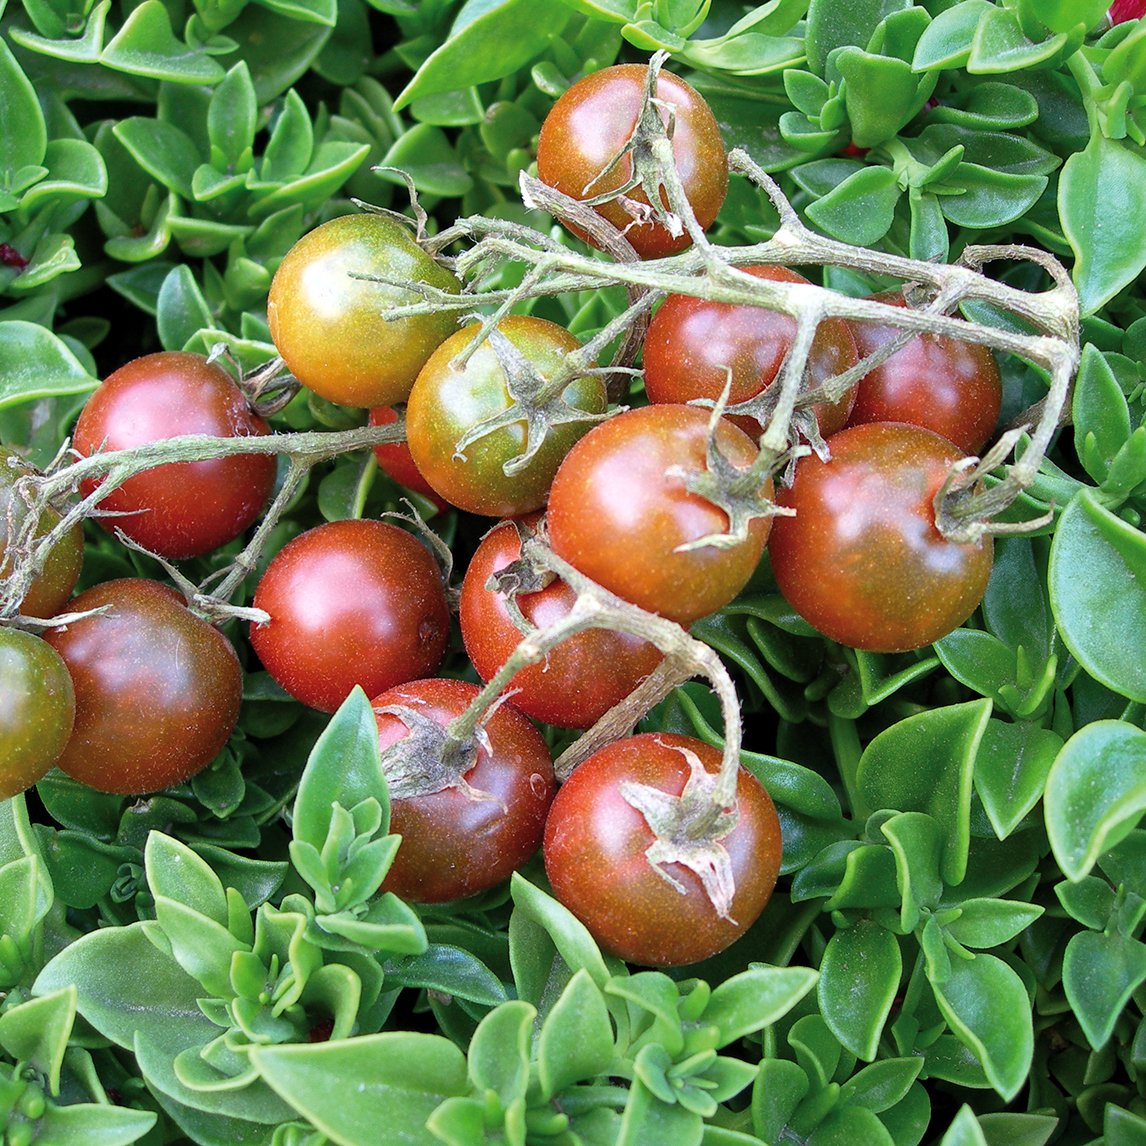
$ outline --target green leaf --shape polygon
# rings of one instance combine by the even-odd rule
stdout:
[[[73,985],[57,991],[10,1006],[0,1016],[0,1045],[13,1058],[43,1075],[51,1092],[59,1093],[61,1068],[77,1012],[77,992]]]
[[[1072,276],[1079,293],[1082,316],[1093,314],[1129,284],[1146,268],[1146,231],[1138,223],[1146,213],[1146,159],[1124,144],[1094,133],[1085,150],[1070,155],[1063,167],[1058,186],[1058,208],[1063,231],[1075,255]]]
[[[509,1000],[488,1013],[480,1022],[471,1041],[467,1058],[470,1081],[479,1093],[488,1090],[495,1091],[504,1107],[525,1096],[530,1074],[530,1054],[533,1023],[537,1016],[536,1008],[522,1000]]]
[[[1091,931],[1083,931],[1072,936],[1063,955],[1063,987],[1073,1012],[1092,1047],[1098,1051],[1109,1041],[1117,1021],[1132,994],[1146,979],[1146,944],[1129,936]]]
[[[575,973],[542,1024],[538,1044],[538,1073],[543,1099],[550,1100],[559,1091],[574,1083],[591,1081],[598,1076],[608,1074],[616,1058],[613,1029],[604,996],[587,971],[582,969]]]
[[[657,1097],[638,1079],[632,1085],[615,1146],[650,1146],[661,1143],[676,1146],[701,1146],[704,1126],[702,1117],[678,1103],[668,1104]]]
[[[13,176],[23,168],[38,167],[44,162],[47,146],[47,128],[34,87],[5,43],[0,39],[0,191],[11,189]]]
[[[1046,175],[1007,172],[964,161],[959,167],[951,183],[962,186],[961,193],[940,195],[940,205],[946,218],[958,226],[981,229],[1003,226],[1021,217],[1039,200],[1048,183]]]
[[[787,1059],[766,1058],[761,1062],[759,1073],[753,1091],[751,1107],[754,1130],[763,1141],[771,1143],[782,1141],[785,1129],[810,1089],[810,1078],[798,1064]]]
[[[0,408],[42,398],[83,393],[95,389],[100,379],[93,377],[64,341],[43,326],[19,320],[8,320],[0,324]]]
[[[863,1068],[841,1085],[839,1096],[841,1105],[852,1103],[862,1106],[876,1114],[880,1114],[895,1107],[910,1091],[924,1064],[923,1057],[917,1057],[884,1059]]]
[[[159,0],[144,0],[129,16],[101,54],[100,62],[110,68],[131,74],[183,84],[215,84],[225,76],[225,69],[201,48],[193,48],[175,36],[166,6]]]
[[[1053,763],[1063,744],[1062,738],[1053,731],[1028,722],[1006,723],[992,718],[985,730],[975,759],[974,785],[998,839],[1006,839],[1036,806],[1041,798]]]
[[[923,32],[915,48],[912,64],[913,70],[924,71],[963,67],[968,61],[978,24],[987,12],[995,10],[990,0],[964,0],[954,4],[938,14]]]
[[[988,1146],[987,1140],[970,1106],[964,1105],[960,1109],[940,1142],[939,1146]]]
[[[1066,877],[1075,881],[1084,878],[1102,854],[1116,846],[1136,825],[1146,807],[1146,732],[1119,720],[1100,720],[1083,727],[1066,742],[1051,770],[1044,799],[1047,830],[1054,855]]]
[[[1065,34],[1054,35],[1043,41],[1033,41],[1026,36],[1015,12],[1006,8],[996,8],[983,14],[978,22],[969,58],[964,66],[973,74],[991,74],[1017,71],[1053,61],[1068,47],[1068,40]]]
[[[1048,584],[1052,609],[1064,643],[1089,674],[1115,692],[1139,702],[1146,702],[1146,659],[1140,653],[1146,646],[1146,535],[1100,505],[1090,490],[1082,489],[1064,509],[1051,545]]]
[[[836,0],[812,0],[807,11],[806,51],[810,69],[823,76],[828,65],[828,58],[833,49],[849,45],[867,49],[872,37],[881,21],[890,13],[907,9],[911,6],[910,0],[852,0],[844,6]]]
[[[1102,482],[1109,472],[1114,457],[1130,436],[1132,428],[1128,403],[1116,376],[1101,351],[1093,343],[1087,343],[1083,348],[1072,398],[1072,409],[1075,449],[1087,472],[1097,482]]]
[[[154,897],[169,898],[223,926],[228,923],[228,909],[224,887],[212,868],[185,844],[164,833],[153,831],[148,837],[144,854],[148,884]]]
[[[863,817],[882,809],[928,812],[942,826],[945,836],[942,865],[943,879],[952,885],[961,881],[966,870],[973,766],[978,746],[990,716],[991,702],[984,700],[924,711],[905,719],[878,734],[864,750],[857,772],[857,809]]]
[[[701,1016],[701,1022],[715,1026],[720,1034],[716,1047],[723,1047],[738,1039],[769,1026],[784,1016],[811,991],[817,980],[817,974],[809,968],[793,967],[775,967],[756,964],[725,980],[714,988]]]
[[[428,124],[417,124],[397,139],[382,160],[382,168],[394,168],[409,175],[421,193],[457,197],[469,191],[473,181],[449,138],[441,128]],[[403,181],[397,171],[378,170],[377,175],[388,182],[402,185]]]
[[[77,200],[97,198],[105,194],[108,187],[108,173],[102,157],[96,148],[84,140],[65,138],[49,140],[44,159],[48,174],[25,192],[21,200],[21,209],[29,213],[50,203],[57,207]]]
[[[821,963],[817,997],[824,1020],[844,1048],[864,1061],[871,1062],[876,1056],[881,1035],[900,985],[902,970],[902,958],[896,936],[874,921],[865,919],[848,928],[836,930],[828,941]]]
[[[913,74],[910,64],[902,60],[866,52],[856,47],[849,46],[839,49],[832,57],[832,64],[844,81],[844,98],[852,130],[852,140],[859,147],[873,147],[891,138],[920,111],[936,86],[938,76]]]
[[[940,985],[932,984],[939,1007],[954,1033],[971,1050],[982,1065],[990,1084],[1007,1100],[1012,1099],[1026,1082],[1033,1055],[1033,1030],[1029,997],[1021,979],[1009,965],[993,955],[981,953],[970,959],[952,957],[949,977]]]
[[[536,5],[530,0],[469,0],[459,13],[449,37],[431,53],[395,100],[394,110],[400,110],[412,101],[436,93],[451,91],[502,78],[520,70],[547,50],[554,39],[560,37],[569,19],[569,12],[564,8],[551,8],[544,19],[538,19]]]
[[[437,1035],[406,1032],[384,1032],[324,1043],[252,1047],[250,1054],[262,1077],[295,1109],[335,1142],[349,1146],[376,1141],[383,1127],[387,1142],[399,1146],[428,1146],[437,1140],[425,1127],[427,1118],[444,1099],[466,1093],[466,1064],[464,1055],[450,1040]]]
[[[945,668],[959,681],[983,696],[994,699],[1004,686],[1014,683],[1016,675],[1016,660],[1014,651],[996,637],[980,630],[960,628],[935,642],[934,648]]]
[[[207,128],[212,150],[211,161],[223,167],[239,164],[246,157],[248,164],[258,122],[258,108],[253,84],[245,61],[241,61],[230,69],[213,94],[207,116]]]
[[[978,898],[965,900],[959,905],[960,915],[945,926],[948,934],[966,948],[985,949],[1003,945],[1014,938],[1043,914],[1043,908],[1037,905],[1002,899]]]
[[[830,236],[858,246],[871,246],[878,242],[890,229],[901,192],[895,172],[884,166],[867,166],[851,175],[822,197],[809,205],[806,211],[809,220]]]
[[[144,171],[170,190],[187,199],[193,198],[193,181],[201,156],[193,139],[178,127],[164,120],[141,117],[132,117],[119,121],[113,128],[113,135],[126,149]]]
[[[95,1103],[77,1103],[66,1107],[50,1104],[36,1127],[36,1141],[47,1146],[54,1143],[66,1144],[83,1142],[85,1146],[124,1146],[139,1141],[153,1129],[157,1120],[156,1112]]]
[[[582,969],[586,970],[596,985],[603,989],[611,974],[598,947],[585,926],[557,900],[546,894],[517,872],[511,878],[511,892],[517,911],[546,931],[566,964],[575,972]]]
[[[486,1007],[496,1007],[508,999],[504,985],[478,957],[465,949],[449,944],[433,943],[423,952],[389,964],[386,969],[387,983],[393,987],[403,986],[434,990]]]

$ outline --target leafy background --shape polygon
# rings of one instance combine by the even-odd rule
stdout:
[[[522,208],[516,188],[550,104],[579,74],[660,48],[712,104],[726,138],[775,175],[809,224],[834,238],[926,259],[953,259],[970,243],[1032,242],[1068,263],[1083,305],[1083,355],[1067,424],[1019,510],[1055,516],[1037,535],[1001,539],[983,609],[934,647],[898,657],[854,652],[823,640],[791,614],[763,571],[743,597],[696,629],[735,669],[751,731],[745,761],[775,797],[786,837],[781,887],[759,923],[726,954],[673,975],[619,965],[548,894],[537,864],[505,888],[452,908],[417,909],[373,892],[395,853],[370,714],[357,695],[328,723],[249,673],[240,729],[219,760],[188,784],[140,801],[93,794],[54,772],[29,796],[0,806],[0,1106],[11,1142],[367,1143],[392,1126],[395,1141],[469,1143],[876,1143],[1013,1144],[1146,1142],[1146,831],[1146,539],[1145,312],[1139,280],[1146,261],[1146,25],[1103,26],[1105,0],[773,0],[757,7],[720,0],[568,0],[539,8],[528,0],[0,0],[0,439],[46,463],[96,379],[143,351],[225,345],[246,369],[272,359],[265,296],[277,262],[305,230],[361,200],[404,208],[408,172],[435,229],[473,211],[552,226]],[[315,472],[275,544],[315,522],[393,508],[399,493],[367,458],[353,454]],[[713,235],[724,244],[767,239],[776,217],[762,193],[735,179]],[[687,684],[645,721],[719,742],[718,711],[705,689]],[[605,290],[529,304],[584,337],[617,313],[624,298]],[[163,571],[91,533],[85,579]],[[1025,362],[1003,360],[1006,422],[1045,394],[1046,379]],[[360,416],[301,396],[275,419],[280,430],[353,425]],[[856,295],[885,285],[846,270],[824,269],[825,284]],[[450,514],[434,525],[464,555],[479,528]],[[1041,288],[1040,271],[1019,263],[998,272],[1018,286]]]

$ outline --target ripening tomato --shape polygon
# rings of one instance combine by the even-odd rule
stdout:
[[[546,514],[552,550],[586,575],[623,599],[685,625],[731,602],[755,571],[768,538],[772,517],[757,517],[750,522],[746,540],[728,547],[709,544],[682,552],[680,546],[727,532],[730,523],[726,511],[686,489],[681,473],[700,473],[707,468],[706,448],[710,410],[684,405],[656,405],[628,410],[596,426],[571,450],[554,478]],[[736,467],[746,468],[756,459],[757,449],[745,433],[723,418],[717,425],[716,442],[721,453]],[[765,480],[764,493],[771,496],[771,479]]]
[[[992,564],[993,546],[989,536],[976,544],[951,543],[936,527],[933,500],[962,451],[931,430],[899,423],[872,423],[847,429],[829,439],[830,459],[826,463],[813,454],[799,459],[791,488],[780,492],[777,503],[795,510],[795,516],[777,516],[768,546],[779,589],[798,613],[825,635],[850,647],[879,652],[899,652],[926,646],[959,626],[974,610],[984,594]]]
[[[392,798],[390,830],[402,836],[402,843],[381,887],[413,902],[432,903],[461,899],[497,885],[536,853],[541,843],[546,816],[557,787],[549,751],[541,734],[512,704],[502,703],[483,724],[484,734],[475,737],[476,757],[463,777],[466,787],[450,786],[434,792]],[[451,679],[423,679],[392,688],[373,699],[382,751],[410,735],[401,715],[379,711],[389,706],[402,706],[443,727],[463,712],[480,690],[473,684]]]
[[[458,279],[420,248],[407,228],[393,219],[370,213],[337,217],[308,232],[289,250],[276,271],[269,292],[267,314],[272,340],[290,370],[304,386],[332,403],[354,407],[375,407],[404,401],[421,367],[434,349],[457,327],[455,314],[448,310],[390,321],[383,317],[387,309],[420,301],[424,296],[402,283],[422,283],[452,294],[461,290]]]
[[[160,352],[133,360],[110,375],[91,395],[77,422],[72,443],[85,457],[99,451],[118,451],[186,434],[205,434],[221,438],[267,435],[269,426],[250,409],[241,391],[225,370],[199,355],[182,352]],[[158,465],[127,480],[99,504],[117,516],[98,519],[109,530],[118,529],[143,547],[166,558],[179,559],[206,554],[237,537],[259,516],[273,488],[277,464],[272,456],[251,454],[195,462]],[[85,497],[100,483],[89,480],[81,484]]]
[[[0,631],[0,799],[7,799],[36,783],[59,759],[71,735],[75,717],[75,692],[67,667],[57,652],[41,638],[15,628],[3,627]]]
[[[511,683],[513,705],[536,720],[561,727],[588,728],[629,693],[660,664],[662,653],[648,641],[607,629],[592,629],[567,639],[550,652],[544,662],[517,672]],[[467,568],[461,589],[459,619],[465,648],[478,674],[487,682],[505,663],[523,636],[510,618],[504,597],[486,586],[491,576],[520,558],[521,547],[516,522],[503,522],[482,539]],[[541,629],[567,616],[576,599],[576,592],[558,577],[541,590],[516,596],[517,605],[527,620]],[[535,518],[522,521],[527,528],[537,523]]]
[[[542,124],[537,151],[537,176],[544,183],[579,201],[619,189],[632,177],[632,162],[627,154],[608,174],[604,174],[631,138],[640,116],[648,68],[639,64],[620,64],[589,74],[570,87],[557,101]],[[724,201],[728,180],[727,159],[718,123],[704,97],[677,76],[661,71],[657,78],[656,98],[671,107],[673,156],[687,198],[702,228],[712,225]],[[618,198],[595,207],[596,211],[623,232],[642,258],[665,256],[685,249],[691,241],[686,233],[674,237],[660,222],[634,222],[634,216]],[[638,186],[625,194],[628,198],[647,207],[649,200]],[[662,120],[666,121],[670,111],[661,109]],[[582,238],[587,237],[575,227],[570,228]]]
[[[376,520],[343,520],[314,527],[288,542],[270,562],[256,590],[252,605],[269,613],[269,622],[251,625],[250,642],[268,672],[291,696],[320,711],[334,712],[357,683],[370,695],[435,671],[444,655],[451,625],[441,572],[427,548],[411,534],[396,526]]]
[[[999,368],[988,347],[933,334],[920,334],[861,379],[848,426],[877,422],[904,422],[930,429],[946,438],[967,454],[976,454],[994,433],[1001,406],[1002,390]],[[870,323],[853,323],[852,328],[862,358],[868,356],[898,333],[891,327]],[[907,307],[907,301],[901,291],[875,297],[891,305]]]
[[[76,613],[109,605],[110,610],[49,631],[45,637],[65,662],[75,687],[76,715],[74,731],[58,763],[68,775],[101,791],[127,795],[153,792],[187,780],[208,765],[224,747],[236,723],[241,700],[242,672],[232,645],[211,625],[189,612],[180,594],[157,582],[127,577],[93,586],[73,599]]]
[[[651,320],[644,343],[643,358],[646,391],[650,401],[657,403],[685,403],[698,399],[718,400],[730,378],[728,405],[735,405],[758,395],[774,381],[794,339],[797,327],[795,318],[765,308],[727,304],[683,295],[669,295]],[[839,318],[827,318],[819,324],[809,355],[804,385],[809,390],[854,366],[859,359],[850,324]],[[855,395],[854,387],[834,403],[814,406],[820,433],[827,436],[844,427]],[[808,283],[803,276],[780,266],[750,266],[741,269],[756,277],[779,282]],[[763,430],[756,418],[735,414],[730,419],[756,439]]]
[[[645,785],[679,797],[690,776],[690,754],[710,775],[720,770],[721,752],[691,737],[665,733],[647,733],[619,740],[602,749],[579,765],[557,793],[546,825],[543,852],[547,874],[556,897],[581,920],[604,949],[632,963],[651,966],[677,966],[712,957],[740,937],[759,916],[772,894],[779,872],[782,849],[780,826],[773,802],[758,780],[743,768],[739,770],[736,789],[737,823],[720,843],[728,855],[735,887],[728,918],[720,916],[696,872],[677,862],[668,863],[662,876],[645,855],[655,838],[643,814],[624,797],[625,784]]]
[[[421,494],[433,501],[441,512],[449,506],[433,489],[418,470],[406,442],[396,442],[377,445],[372,450],[380,469],[394,481],[405,488]],[[383,406],[373,408],[369,411],[368,422],[371,426],[391,425],[397,422],[399,415],[394,407]]]
[[[475,339],[479,327],[473,326],[453,334],[432,355],[417,377],[406,408],[407,441],[416,465],[431,487],[450,504],[471,513],[499,517],[525,514],[543,505],[556,469],[568,450],[593,424],[589,421],[560,422],[549,429],[539,450],[522,470],[507,475],[503,466],[526,450],[526,421],[516,421],[472,441],[460,453],[457,444],[467,432],[480,423],[507,411],[512,403],[508,376],[490,339],[485,340],[463,365],[456,358]],[[562,369],[567,355],[581,346],[574,336],[556,324],[536,317],[508,315],[498,323],[497,330],[542,378],[549,379]],[[561,396],[567,405],[590,414],[600,414],[608,407],[604,386],[599,377],[585,375],[570,382]]]
[[[35,577],[20,604],[20,612],[28,617],[51,618],[63,610],[77,582],[83,564],[83,530],[77,523],[54,545],[40,573]],[[29,471],[26,467],[12,468],[10,456],[0,453],[0,581],[10,573],[13,565],[7,552],[22,528],[27,510],[22,500],[12,496],[13,486],[18,479]],[[38,541],[51,531],[61,520],[58,512],[49,508],[42,511],[32,539]]]

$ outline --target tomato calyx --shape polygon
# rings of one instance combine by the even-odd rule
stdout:
[[[643,816],[654,836],[654,841],[644,853],[652,869],[682,895],[686,893],[686,887],[668,871],[665,865],[678,863],[695,873],[718,914],[729,921],[735,885],[730,856],[721,841],[731,833],[739,819],[736,805],[725,806],[720,799],[720,775],[708,772],[696,754],[687,748],[674,746],[684,757],[689,767],[689,777],[679,797],[654,786],[626,780],[620,783],[621,796]]]
[[[464,779],[476,763],[479,751],[489,749],[489,739],[483,727],[500,705],[500,700],[488,708],[471,733],[457,734],[452,725],[444,727],[419,711],[413,704],[387,705],[373,709],[377,714],[394,716],[406,726],[410,734],[383,750],[382,764],[391,799],[409,799],[457,788],[468,800],[497,801],[497,797],[472,786]]]

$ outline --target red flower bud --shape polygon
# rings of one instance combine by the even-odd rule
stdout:
[[[1141,18],[1146,12],[1146,0],[1115,0],[1109,10],[1109,16],[1113,25],[1133,19]]]

